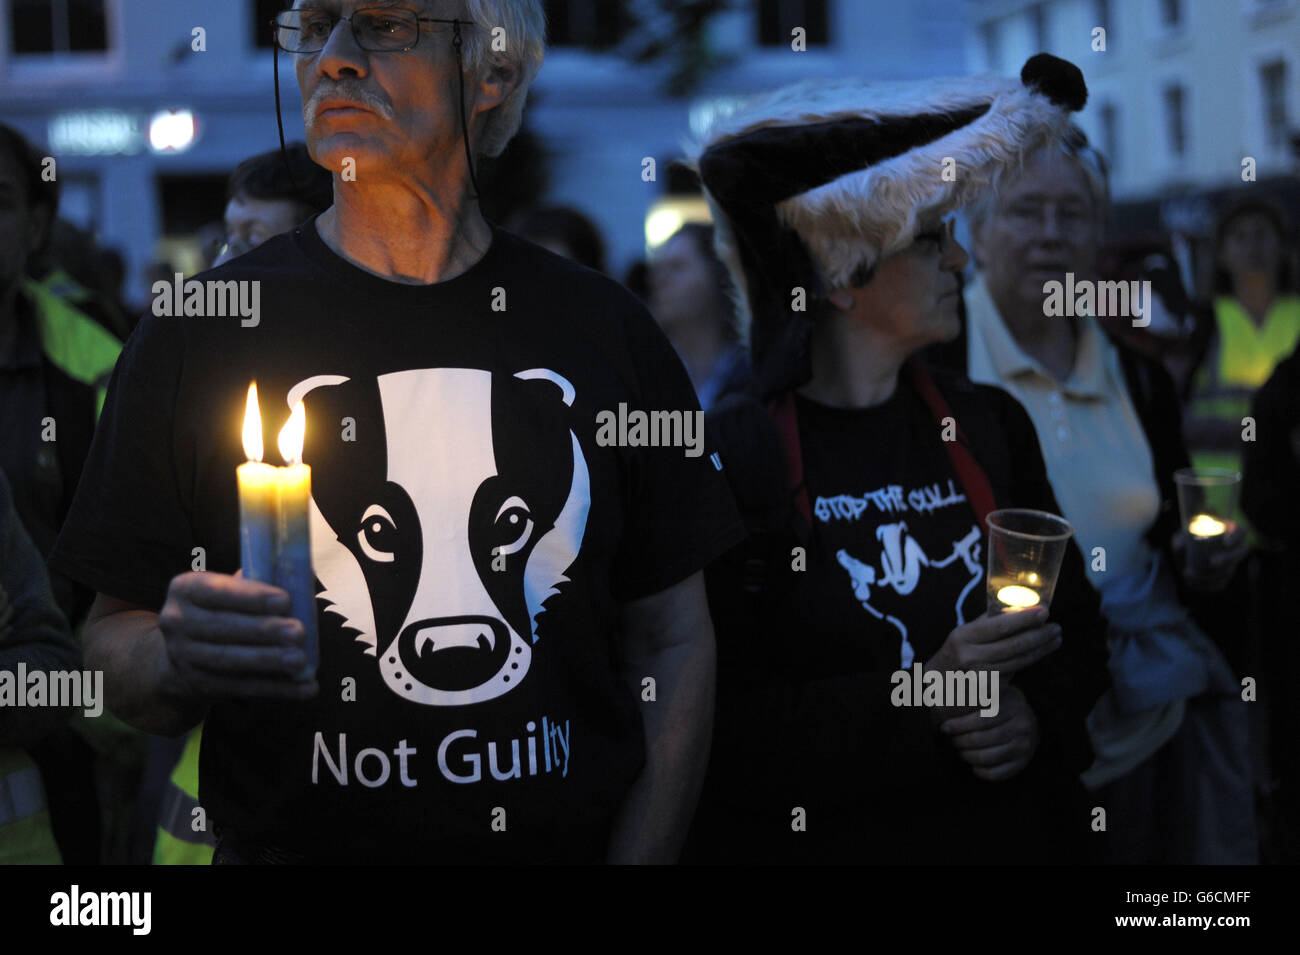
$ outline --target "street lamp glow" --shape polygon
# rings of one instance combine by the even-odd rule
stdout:
[[[193,146],[197,133],[197,124],[192,111],[184,109],[163,111],[155,114],[150,120],[148,136],[151,149],[155,152],[182,152]]]

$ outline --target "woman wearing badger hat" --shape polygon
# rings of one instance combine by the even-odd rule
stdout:
[[[1082,861],[1096,821],[1076,777],[1093,760],[1084,719],[1107,684],[1105,626],[1076,547],[1068,546],[1051,609],[985,617],[984,516],[997,507],[1027,507],[1058,513],[1030,418],[1004,391],[925,369],[915,357],[921,348],[959,335],[959,276],[967,258],[944,218],[1030,151],[1058,138],[1087,95],[1076,67],[1041,53],[1026,64],[1021,81],[974,78],[906,84],[808,83],[759,98],[713,124],[696,159],[718,229],[719,251],[735,276],[755,370],[755,395],[724,401],[710,418],[751,537],[709,571],[710,600],[718,641],[718,701],[712,762],[686,861],[968,863]],[[904,704],[893,675],[916,664],[924,671],[997,671],[997,714]]]

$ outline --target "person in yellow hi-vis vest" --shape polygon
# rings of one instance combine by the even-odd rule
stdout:
[[[0,693],[26,694],[28,681],[18,676],[36,671],[75,670],[81,668],[81,650],[71,636],[66,619],[55,603],[42,557],[24,530],[13,507],[8,482],[0,470],[0,674],[8,673],[7,690],[0,689]],[[0,864],[61,864],[62,860],[53,835],[40,771],[22,747],[34,744],[68,719],[69,710],[48,706],[26,706],[0,705]]]
[[[198,810],[198,760],[201,743],[202,724],[189,732],[180,760],[172,772],[163,796],[153,859],[154,865],[210,865],[212,861],[214,842],[205,814]]]
[[[96,395],[96,415],[102,410],[108,382],[122,348],[122,343],[93,319],[73,307],[43,286],[31,280],[25,280],[18,291],[34,306],[40,330],[44,355],[67,375],[94,388]]]
[[[1216,277],[1215,320],[1206,349],[1194,375],[1186,411],[1185,434],[1194,465],[1240,470],[1243,444],[1248,438],[1250,403],[1255,391],[1266,381],[1277,364],[1300,344],[1300,299],[1292,291],[1285,247],[1289,230],[1283,214],[1267,201],[1252,199],[1235,205],[1223,216],[1216,232]]]

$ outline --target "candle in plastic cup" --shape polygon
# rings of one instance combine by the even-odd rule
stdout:
[[[1041,511],[1025,509],[1004,509],[990,513],[987,519],[989,527],[987,577],[987,597],[989,612],[995,614],[1018,611],[1038,606],[1050,606],[1061,564],[1073,530],[1069,522],[1056,515]]]
[[[1190,568],[1194,573],[1209,573],[1212,569],[1212,559],[1215,552],[1229,546],[1229,539],[1237,528],[1236,514],[1241,476],[1239,471],[1210,468],[1188,468],[1177,471],[1174,476],[1177,487],[1182,525],[1187,529],[1187,557]]]

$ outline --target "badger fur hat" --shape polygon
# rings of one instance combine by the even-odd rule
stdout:
[[[1068,127],[1070,112],[1083,108],[1087,95],[1081,72],[1072,63],[1040,53],[1026,62],[1019,81],[994,77],[970,77],[913,82],[809,81],[762,95],[715,119],[691,152],[715,221],[717,251],[732,273],[738,291],[741,326],[747,331],[757,384],[763,397],[796,387],[811,376],[807,340],[816,304],[835,288],[861,283],[881,260],[907,247],[925,224],[968,202],[1034,151],[1059,139]],[[809,309],[795,311],[796,288],[803,288]]]

